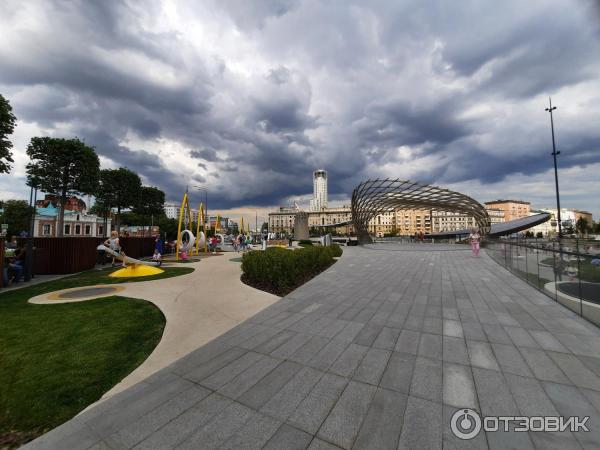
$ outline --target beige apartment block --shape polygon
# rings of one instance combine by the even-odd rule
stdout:
[[[486,208],[491,209],[500,209],[504,211],[504,221],[506,222],[529,216],[531,211],[531,206],[529,202],[518,200],[494,200],[496,201],[485,202]]]
[[[414,210],[399,210],[387,212],[376,216],[369,222],[369,232],[378,237],[382,237],[387,234],[410,235],[420,232],[427,234],[432,232],[431,210]],[[340,223],[348,223],[352,220],[351,207],[346,205],[338,208],[322,208],[318,211],[308,212],[308,224],[310,228],[334,225]],[[300,210],[296,207],[280,207],[277,211],[268,214],[269,232],[278,232],[293,233],[295,218],[295,214]],[[338,232],[348,233],[353,232],[353,226],[345,225],[337,228]]]
[[[477,227],[477,225],[474,217],[454,212],[440,211],[432,211],[432,227],[434,233],[453,231],[457,231]]]
[[[503,209],[487,207],[486,205],[486,211],[487,211],[490,218],[491,224],[501,223],[505,221],[505,213]]]

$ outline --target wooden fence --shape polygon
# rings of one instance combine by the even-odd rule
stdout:
[[[103,256],[97,250],[97,246],[103,242],[104,238],[86,237],[42,237],[33,239],[34,252],[33,269],[33,274],[67,274],[92,269]],[[127,255],[136,258],[152,256],[154,248],[154,239],[150,237],[143,238],[133,237],[119,238]],[[27,239],[23,238],[17,240],[19,246],[25,246]]]

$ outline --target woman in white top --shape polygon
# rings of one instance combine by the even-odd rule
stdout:
[[[115,252],[119,253],[121,255],[123,263],[122,262],[123,267],[126,267],[125,258],[125,253],[121,248],[117,231],[111,231],[111,237],[104,242],[104,245],[108,247]],[[115,258],[113,255],[112,263],[113,267],[115,264]]]
[[[481,237],[477,229],[473,228],[469,237],[470,242],[472,250],[472,253],[474,257],[478,257],[479,255],[480,247],[480,243]]]

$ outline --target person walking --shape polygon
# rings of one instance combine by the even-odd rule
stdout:
[[[472,256],[477,257],[479,256],[480,247],[480,243],[481,237],[477,229],[473,228],[470,235],[469,234],[469,239],[471,246],[472,252]]]
[[[232,241],[233,247],[237,254],[239,251],[239,240],[238,236],[234,236],[232,239]]]

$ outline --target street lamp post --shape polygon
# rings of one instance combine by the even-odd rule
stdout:
[[[553,152],[552,152],[554,164],[555,184],[556,193],[557,209],[558,233],[558,238],[561,239],[562,237],[561,210],[560,204],[559,189],[558,177],[557,166],[557,156],[561,153],[556,151],[555,140],[554,128],[553,123],[553,111],[557,109],[556,105],[553,107],[551,102],[551,98],[549,98],[549,108],[545,109],[550,115]]]

